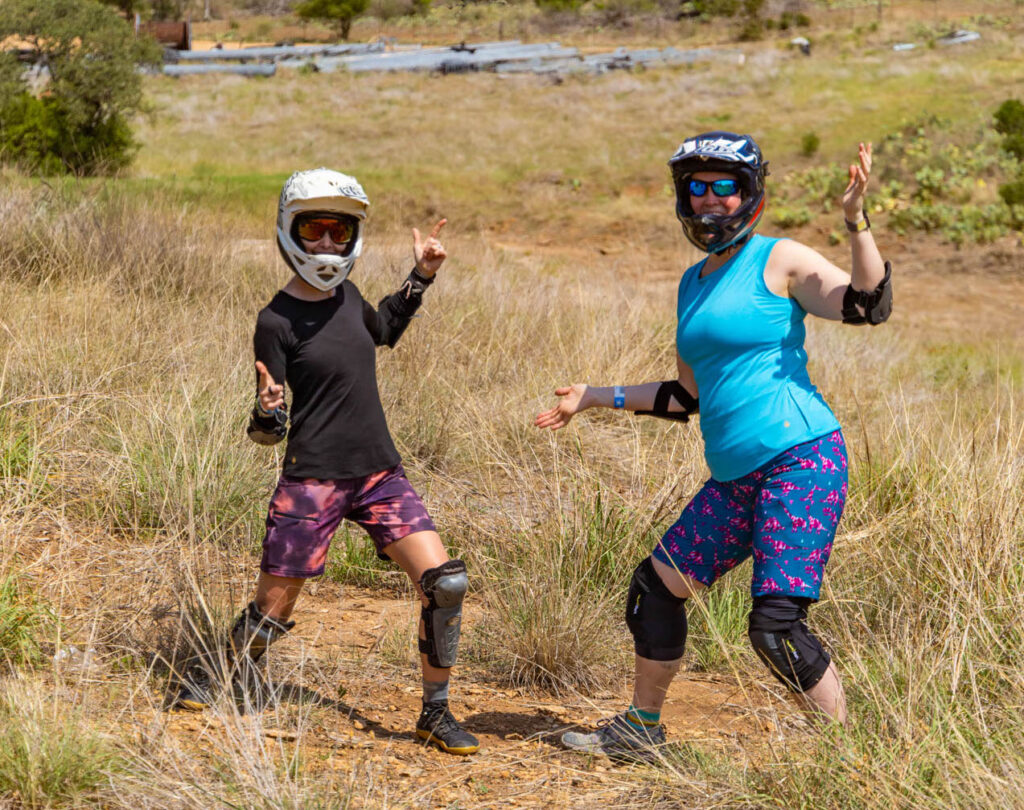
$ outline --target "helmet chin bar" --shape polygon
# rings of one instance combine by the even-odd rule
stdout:
[[[342,283],[348,276],[358,255],[357,251],[352,251],[346,256],[336,256],[329,254],[309,254],[299,250],[287,250],[278,234],[277,244],[283,259],[302,280],[319,291],[328,292]]]

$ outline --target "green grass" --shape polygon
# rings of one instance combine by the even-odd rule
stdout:
[[[107,785],[121,765],[110,739],[92,727],[76,712],[58,704],[44,704],[37,695],[23,688],[8,688],[0,698],[0,795],[16,796],[20,806],[33,810],[56,807],[80,807],[99,803]]]
[[[35,595],[22,578],[8,573],[0,583],[0,659],[7,668],[20,667],[39,663],[43,656],[43,646],[54,624],[54,617],[50,608]]]

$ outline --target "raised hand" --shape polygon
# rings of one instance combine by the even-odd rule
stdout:
[[[859,164],[850,164],[848,169],[850,180],[842,196],[842,205],[846,219],[851,222],[857,222],[861,217],[861,213],[864,208],[865,193],[870,175],[872,162],[872,143],[858,143],[858,156]]]
[[[443,227],[447,222],[447,218],[441,218],[433,228],[425,242],[421,236],[420,232],[416,227],[412,229],[414,243],[413,247],[416,269],[424,277],[431,278],[435,275],[447,256],[447,252],[437,237]]]
[[[537,415],[534,421],[534,425],[539,428],[549,428],[556,430],[567,425],[575,414],[585,409],[583,402],[588,386],[584,384],[575,384],[570,386],[557,388],[554,393],[562,398],[554,407]]]
[[[258,387],[258,398],[259,406],[265,413],[269,413],[284,405],[283,385],[276,383],[273,377],[261,361],[255,361],[255,367],[259,376]]]

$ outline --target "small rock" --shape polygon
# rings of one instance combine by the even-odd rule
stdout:
[[[356,729],[361,731],[366,729],[366,724],[359,720],[354,720],[353,725]]]

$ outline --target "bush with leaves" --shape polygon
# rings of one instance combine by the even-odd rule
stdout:
[[[370,4],[370,0],[305,0],[294,8],[296,15],[302,19],[317,20],[335,28],[343,40],[348,40],[353,21],[359,16],[366,12]]]
[[[116,171],[129,163],[136,147],[128,122],[142,104],[141,80],[136,68],[140,62],[156,63],[160,52],[152,41],[136,39],[130,27],[113,8],[92,0],[4,0],[0,5],[0,41],[11,36],[26,44],[43,80],[35,90],[29,83],[28,74],[9,52],[0,54],[0,160],[45,174],[70,173],[85,175]]]

